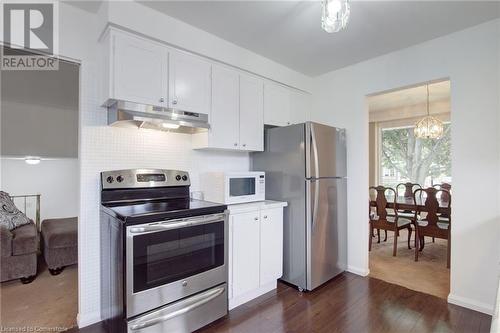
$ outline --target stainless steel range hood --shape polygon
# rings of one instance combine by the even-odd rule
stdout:
[[[197,133],[201,131],[205,131],[210,127],[208,123],[208,115],[200,113],[195,113],[155,106],[135,103],[126,101],[117,101],[108,106],[108,125],[120,127],[146,128],[171,132],[190,133]]]

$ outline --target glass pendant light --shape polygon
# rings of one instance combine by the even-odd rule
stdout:
[[[345,28],[349,20],[350,12],[350,6],[348,0],[322,0],[322,27],[326,32],[330,33],[337,32]]]
[[[442,121],[430,115],[429,87],[428,83],[426,87],[427,89],[427,116],[422,119],[416,123],[414,131],[416,137],[419,138],[436,139],[440,138],[443,134],[444,129]]]

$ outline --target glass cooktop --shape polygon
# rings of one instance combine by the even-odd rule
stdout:
[[[153,218],[157,215],[157,219],[167,218],[172,215],[176,215],[175,218],[186,216],[191,216],[196,213],[201,214],[206,214],[220,212],[226,209],[226,205],[201,200],[189,199],[174,199],[172,200],[166,200],[147,202],[141,201],[143,202],[120,204],[107,204],[103,206],[108,210],[112,212],[116,217],[127,221],[131,219],[145,217]]]

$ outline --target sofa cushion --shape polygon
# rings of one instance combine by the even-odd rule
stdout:
[[[13,230],[12,231],[13,236],[12,243],[12,251],[13,255],[22,255],[37,252],[37,232],[35,224],[31,223],[31,224],[24,225]]]
[[[3,257],[7,257],[12,255],[12,240],[13,236],[12,232],[8,229],[8,227],[2,224],[0,224],[0,236],[1,256]]]
[[[7,192],[0,191],[0,224],[6,226],[10,231],[21,226],[32,223],[32,221],[22,212],[17,208]]]
[[[45,247],[54,249],[55,248],[76,247],[78,242],[77,229],[77,218],[75,217],[73,218],[49,219],[43,221],[41,228],[42,235],[44,242]]]

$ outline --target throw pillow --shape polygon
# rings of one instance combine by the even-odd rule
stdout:
[[[10,230],[12,230],[23,225],[27,224],[32,223],[30,219],[22,212],[17,208],[7,192],[0,191],[0,225],[4,225]]]

